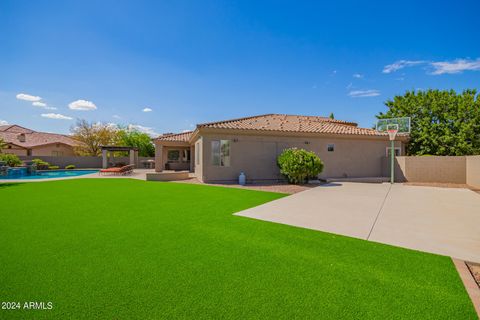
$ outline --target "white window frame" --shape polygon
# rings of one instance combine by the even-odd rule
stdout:
[[[395,152],[395,156],[400,156],[402,155],[401,151],[401,147],[394,147]],[[391,150],[391,147],[386,147],[386,156],[389,157],[390,157],[391,153],[390,154]],[[398,155],[397,153],[398,150]]]
[[[220,167],[230,167],[231,157],[231,141],[229,140],[212,140],[211,143],[211,163],[213,166]],[[218,155],[215,154],[214,146],[214,143],[218,143]],[[224,151],[222,147],[222,146],[226,146],[224,145],[228,145],[228,154],[223,152]],[[219,162],[215,163],[216,156],[218,156]]]

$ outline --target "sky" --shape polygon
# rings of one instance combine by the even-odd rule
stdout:
[[[195,124],[268,113],[294,114],[328,116],[332,111],[337,119],[357,122],[360,126],[371,127],[378,112],[386,110],[384,102],[409,90],[442,89],[463,90],[469,88],[480,89],[480,36],[479,1],[246,1],[140,1],[67,1],[48,1],[0,0],[0,124],[17,124],[39,131],[68,133],[76,119],[133,126],[152,135],[195,129]]]

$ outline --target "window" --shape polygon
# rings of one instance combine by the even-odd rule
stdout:
[[[400,156],[401,154],[401,149],[398,147],[396,147],[394,148],[395,156]],[[386,156],[389,157],[390,157],[391,153],[391,149],[392,148],[388,147],[386,149]]]
[[[178,150],[168,150],[167,157],[168,161],[178,161],[180,157],[180,151]]]
[[[52,156],[63,156],[63,152],[61,151],[52,151]]]
[[[222,166],[226,167],[230,166],[230,141],[228,140],[215,140],[211,142],[212,154],[212,164],[216,166]]]
[[[334,152],[335,148],[335,145],[333,144],[328,144],[327,147],[327,151],[330,152]]]

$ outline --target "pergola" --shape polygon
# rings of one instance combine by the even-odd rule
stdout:
[[[129,154],[129,164],[132,165],[136,165],[138,158],[138,149],[137,147],[125,146],[101,146],[102,154],[102,166],[103,168],[107,168],[111,158],[113,158],[112,152],[128,152]]]

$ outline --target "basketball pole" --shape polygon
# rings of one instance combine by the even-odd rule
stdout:
[[[394,141],[392,138],[391,143],[391,184],[395,183],[394,182],[394,157],[395,153],[394,148]]]

